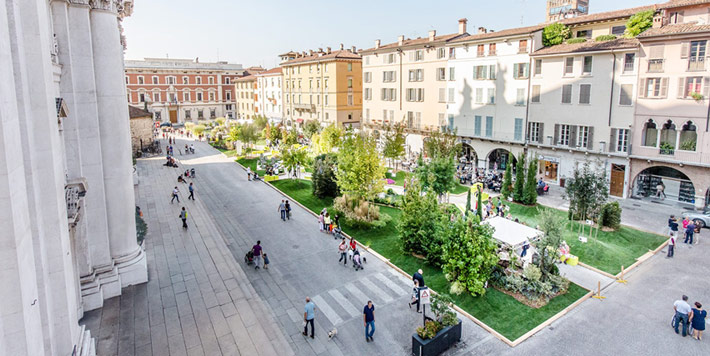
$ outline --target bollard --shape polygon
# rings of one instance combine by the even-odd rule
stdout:
[[[620,283],[627,284],[627,280],[624,279],[624,273],[625,275],[624,267],[622,264],[621,269],[621,273],[619,277],[618,279],[617,277],[617,282]]]
[[[605,296],[601,296],[600,280],[599,282],[598,280],[598,289],[597,294],[592,296],[592,298],[598,299],[601,300],[606,298]]]

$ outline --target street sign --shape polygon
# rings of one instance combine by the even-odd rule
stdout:
[[[423,305],[430,304],[430,296],[431,292],[428,289],[428,287],[422,287],[419,292],[420,298],[420,303]]]

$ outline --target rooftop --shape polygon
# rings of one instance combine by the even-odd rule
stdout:
[[[128,104],[129,112],[129,119],[148,117],[152,118],[152,113],[141,108],[129,105]]]
[[[532,56],[541,55],[546,55],[589,52],[602,51],[608,51],[618,49],[622,49],[637,48],[639,44],[639,41],[635,39],[620,38],[620,39],[598,42],[593,40],[581,43],[567,44],[562,44],[543,48],[534,52]]]
[[[330,60],[343,59],[360,60],[362,58],[358,53],[354,53],[350,50],[337,50],[330,53],[322,52],[315,52],[311,55],[308,55],[283,62],[281,65],[290,65],[307,62],[316,61]]]
[[[400,46],[399,41],[381,45],[377,48],[373,47],[362,51],[365,52],[370,52],[378,50],[382,50],[393,49],[401,47],[411,46],[422,45],[429,43],[437,43],[446,42],[459,36],[464,36],[457,33],[453,33],[455,34],[451,34],[436,36],[434,37],[433,41],[429,41],[429,37],[422,37],[414,39],[407,38],[403,40],[402,44]]]
[[[526,34],[534,32],[543,29],[545,25],[535,25],[531,26],[523,27],[507,29],[499,31],[490,31],[483,33],[474,34],[455,39],[456,40],[450,41],[453,43],[458,43],[474,41],[508,36],[512,36]]]
[[[567,25],[578,25],[580,24],[618,19],[629,17],[639,12],[658,9],[659,5],[650,5],[631,8],[617,10],[604,12],[585,15],[557,21],[560,23]]]
[[[282,73],[282,69],[280,67],[276,67],[269,70],[264,71],[256,74],[256,76],[268,76]]]
[[[679,7],[697,5],[710,3],[710,0],[672,0],[662,4],[657,5],[659,9],[665,9]]]
[[[657,28],[651,28],[645,31],[637,37],[641,39],[651,37],[667,35],[701,33],[710,31],[710,25],[700,25],[696,23],[686,23],[684,24],[675,24],[667,25]]]
[[[225,61],[211,62],[200,62],[199,57],[194,59],[164,58],[145,58],[142,60],[125,60],[125,69],[190,69],[213,70],[232,70],[239,71],[243,70],[242,64],[233,63],[229,63]]]
[[[238,82],[245,82],[254,81],[257,79],[256,76],[257,75],[247,75],[249,76],[242,77],[235,80],[233,81]]]

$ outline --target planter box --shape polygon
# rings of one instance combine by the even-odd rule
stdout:
[[[412,355],[417,356],[433,356],[438,355],[446,350],[456,342],[460,341],[462,332],[462,323],[461,319],[458,319],[458,324],[445,328],[438,332],[434,338],[425,340],[420,338],[415,332],[412,337]]]

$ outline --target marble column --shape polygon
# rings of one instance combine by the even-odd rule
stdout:
[[[60,12],[66,11],[66,18],[57,19],[58,13],[54,14],[55,19],[54,24],[59,44],[59,58],[63,65],[62,86],[62,95],[68,103],[70,119],[65,120],[65,132],[77,127],[77,141],[65,139],[66,150],[81,156],[80,173],[68,169],[69,179],[85,177],[88,187],[84,201],[82,222],[87,226],[77,234],[76,248],[79,255],[87,255],[86,264],[79,263],[80,269],[83,310],[87,311],[102,307],[104,299],[119,295],[121,286],[117,268],[114,264],[110,253],[103,170],[100,138],[90,21],[88,0],[70,0],[68,8],[64,11],[64,6],[55,3],[66,4],[66,1],[56,1],[51,4],[61,7]],[[71,69],[64,70],[69,63]]]
[[[114,0],[92,0],[90,17],[99,123],[109,235],[110,249],[111,255],[121,277],[121,286],[147,282],[147,268],[145,254],[136,241],[134,188],[132,182],[132,155],[129,124],[128,105],[125,92],[123,49],[120,38],[118,12],[123,10],[123,2]]]

